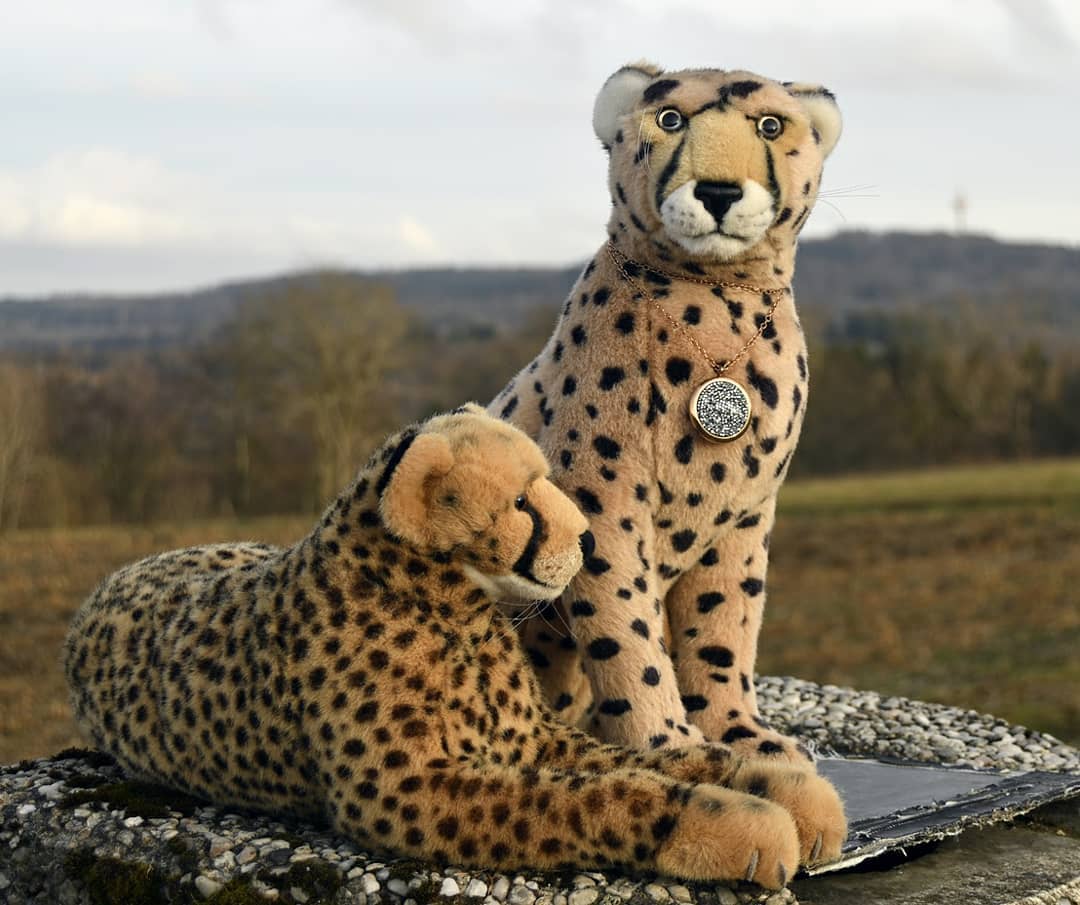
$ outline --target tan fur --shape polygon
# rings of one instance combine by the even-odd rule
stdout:
[[[609,145],[612,209],[607,238],[631,261],[632,276],[681,327],[676,327],[620,274],[604,246],[594,255],[572,290],[549,343],[488,408],[532,435],[553,464],[552,481],[580,503],[596,539],[596,551],[558,606],[571,631],[561,632],[559,618],[528,622],[522,633],[549,700],[563,719],[583,725],[605,740],[648,749],[724,740],[746,754],[807,764],[805,748],[766,727],[759,716],[752,682],[763,609],[769,538],[780,486],[787,471],[805,413],[808,387],[805,341],[791,295],[782,296],[771,327],[727,375],[745,386],[754,406],[750,430],[732,443],[710,443],[696,432],[686,411],[693,391],[713,373],[691,337],[719,362],[734,357],[756,330],[772,301],[760,291],[791,286],[796,240],[817,195],[824,158],[840,134],[840,116],[828,91],[808,84],[786,86],[749,72],[702,69],[666,72],[638,64],[611,77],[596,102],[597,133]],[[695,198],[702,183],[735,184],[743,195],[719,220],[694,200],[679,208],[687,223],[714,222],[714,234],[677,234],[662,214],[677,198]],[[674,133],[661,128],[656,116],[667,107],[681,112],[684,122]],[[724,218],[744,208],[762,222],[760,233]],[[769,140],[758,129],[763,115],[782,119],[783,133]],[[715,243],[715,253],[687,250],[698,240]],[[752,199],[765,199],[764,214],[752,211]]]
[[[166,553],[131,565],[105,580],[77,613],[67,639],[65,665],[78,724],[94,743],[114,754],[128,771],[218,802],[324,819],[368,849],[493,869],[630,867],[701,879],[753,879],[768,887],[782,886],[805,852],[827,837],[835,796],[828,787],[794,800],[783,791],[803,770],[741,761],[721,746],[638,753],[602,743],[558,721],[546,706],[524,651],[488,586],[508,605],[528,606],[504,593],[530,548],[537,592],[556,596],[581,566],[580,540],[587,523],[574,504],[547,480],[543,455],[521,432],[469,406],[391,437],[303,540],[286,550],[253,544],[216,545]]]

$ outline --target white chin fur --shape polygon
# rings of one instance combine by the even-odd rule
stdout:
[[[719,224],[694,194],[698,181],[691,180],[672,192],[661,205],[660,213],[665,231],[670,238],[695,257],[724,261],[734,258],[754,245],[763,238],[775,216],[772,196],[754,180],[746,180],[742,185],[743,197],[727,210]]]
[[[484,590],[493,599],[512,602],[529,602],[543,600],[556,600],[562,593],[564,588],[554,588],[529,581],[513,573],[498,576],[486,575],[468,564],[462,567],[469,578]]]

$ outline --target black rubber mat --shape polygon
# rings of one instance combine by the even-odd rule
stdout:
[[[909,762],[828,757],[818,759],[818,771],[836,785],[845,803],[849,821],[849,834],[840,860],[808,871],[811,875],[842,869],[886,853],[902,853],[905,849],[962,832],[968,828],[1009,820],[1039,806],[1080,794],[1080,775],[1042,772],[995,772]]]

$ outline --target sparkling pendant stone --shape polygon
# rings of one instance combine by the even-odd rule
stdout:
[[[719,377],[710,380],[699,386],[690,400],[689,413],[692,420],[707,439],[718,441],[730,441],[739,437],[749,425],[751,416],[751,401],[745,389],[739,383],[727,378]]]

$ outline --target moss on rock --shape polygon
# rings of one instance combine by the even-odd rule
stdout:
[[[64,868],[66,873],[85,887],[92,905],[114,905],[119,902],[128,905],[157,905],[165,901],[176,901],[175,896],[170,894],[170,886],[175,893],[175,884],[170,882],[154,866],[140,862],[125,862],[109,856],[96,856],[91,849],[83,848],[71,852],[65,857]]]
[[[204,901],[204,905],[266,905],[267,899],[257,892],[247,877],[235,877],[227,883],[219,890]]]
[[[293,864],[286,873],[274,877],[274,884],[285,892],[295,887],[303,891],[308,897],[307,901],[308,905],[328,905],[344,883],[341,873],[329,863],[314,859]]]
[[[73,807],[90,802],[103,802],[115,809],[123,810],[130,816],[141,816],[145,818],[167,817],[172,810],[189,817],[197,807],[205,805],[202,801],[184,793],[158,785],[134,780],[103,784],[94,788],[71,792],[60,801],[60,807]]]

